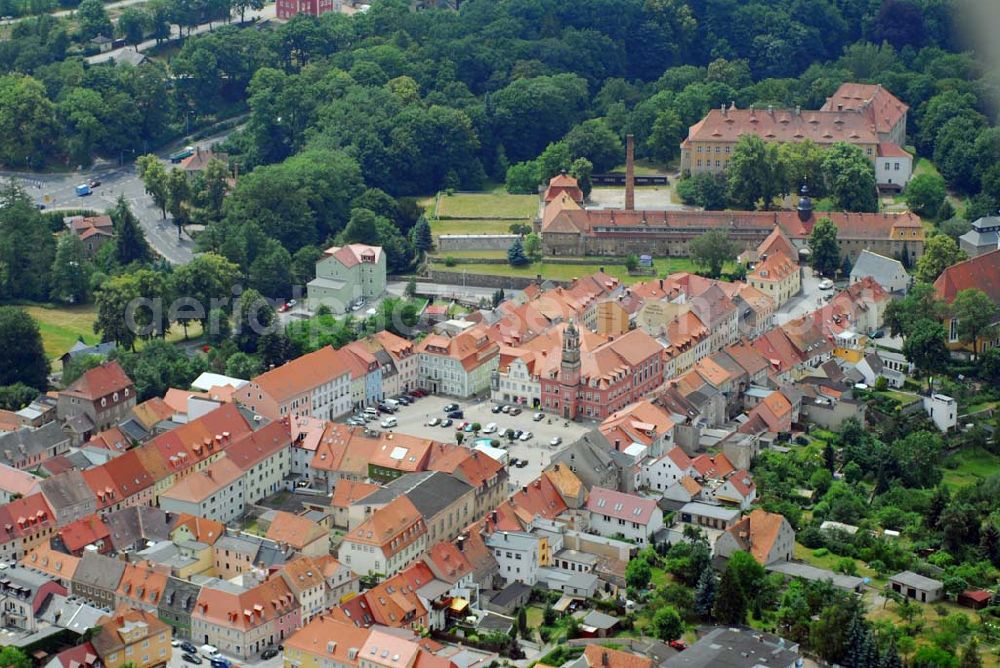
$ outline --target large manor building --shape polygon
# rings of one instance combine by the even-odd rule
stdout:
[[[876,183],[882,189],[899,190],[910,180],[912,172],[912,156],[904,150],[908,106],[880,85],[845,83],[829,98],[820,110],[778,109],[773,107],[737,109],[734,104],[711,110],[702,120],[690,127],[688,135],[681,144],[681,169],[693,173],[719,173],[726,169],[739,138],[744,135],[757,135],[766,141],[782,143],[812,142],[825,148],[840,141],[858,146],[876,167]]]

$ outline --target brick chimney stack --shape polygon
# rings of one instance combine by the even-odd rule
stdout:
[[[634,138],[632,134],[626,135],[626,170],[625,193],[625,209],[630,211],[635,209],[634,192]]]

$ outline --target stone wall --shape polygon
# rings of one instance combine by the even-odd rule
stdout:
[[[464,273],[460,271],[445,271],[433,269],[428,272],[424,280],[440,284],[461,285],[496,289],[500,288],[509,289],[523,289],[535,282],[539,283],[547,279],[539,279],[528,277],[517,277],[483,274],[472,272]],[[567,286],[570,282],[553,280],[552,283],[559,285]]]
[[[481,235],[472,234],[468,235],[439,235],[437,239],[437,252],[443,252],[485,250],[499,250],[506,251],[520,236],[509,234],[499,235]]]

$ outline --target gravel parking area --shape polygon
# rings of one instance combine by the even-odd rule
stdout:
[[[507,429],[530,431],[534,436],[526,441],[515,441],[511,443],[493,433],[482,433],[481,437],[499,438],[502,447],[508,451],[511,460],[526,460],[527,466],[508,466],[511,485],[520,487],[535,479],[551,460],[552,456],[593,428],[596,423],[567,422],[547,415],[540,421],[533,421],[534,412],[524,409],[517,417],[502,413],[494,414],[491,410],[494,404],[490,401],[462,401],[443,397],[429,396],[418,399],[412,406],[403,406],[393,415],[398,423],[396,427],[383,429],[379,424],[386,414],[368,423],[370,428],[380,431],[393,431],[450,443],[456,443],[456,427],[463,422],[478,423],[484,428],[495,422],[498,432]],[[455,420],[450,427],[430,426],[426,423],[433,418],[445,418],[444,407],[449,404],[457,404],[464,414],[463,419]],[[462,445],[471,445],[475,440],[474,434],[466,434]],[[562,438],[562,443],[556,447],[549,444],[554,437]]]

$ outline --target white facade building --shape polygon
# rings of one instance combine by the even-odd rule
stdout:
[[[529,585],[533,585],[537,582],[542,538],[531,534],[520,532],[495,532],[487,537],[486,544],[493,554],[499,566],[499,573],[504,579],[506,583],[519,582]]]

